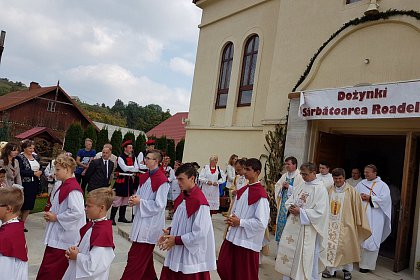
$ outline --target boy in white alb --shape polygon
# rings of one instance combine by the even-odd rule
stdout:
[[[333,175],[329,172],[330,168],[330,165],[326,162],[320,162],[319,167],[319,172],[320,173],[316,174],[316,178],[322,181],[324,185],[327,189],[332,186],[333,186],[334,182],[332,176]]]
[[[73,158],[65,155],[60,155],[56,158],[55,165],[55,172],[57,180],[63,181],[62,184],[51,194],[45,210],[44,219],[48,223],[45,231],[44,242],[47,245],[45,250],[44,255],[37,277],[38,280],[55,279],[61,279],[68,267],[68,261],[65,255],[65,251],[71,246],[77,245],[80,240],[79,230],[86,222],[86,218],[84,210],[84,201],[81,187],[73,176],[74,171],[76,167],[76,163]]]
[[[106,215],[113,202],[114,194],[113,189],[102,187],[89,192],[86,202],[86,212],[87,216],[90,221],[80,229],[81,240],[78,246],[70,246],[66,252],[66,256],[69,261],[69,266],[63,278],[65,280],[81,279],[86,280],[107,280],[109,276],[109,272],[111,264],[115,256],[113,249],[114,249],[112,224],[112,220],[107,220]]]
[[[24,280],[28,280],[28,264],[27,249],[24,231],[24,223],[18,220],[19,211],[23,204],[23,193],[18,187],[5,187],[0,189],[0,219],[3,223],[0,227],[0,280],[10,280],[15,279]]]
[[[185,280],[193,280],[210,279],[209,271],[216,269],[215,243],[209,205],[202,191],[196,186],[195,181],[197,174],[196,170],[192,164],[187,163],[178,168],[176,172],[176,177],[183,192],[179,195],[175,201],[175,211],[172,223],[170,228],[164,231],[164,235],[159,239],[158,244],[161,250],[170,250],[165,260],[161,275],[161,280],[170,280],[174,279]]]
[[[245,177],[249,180],[249,184],[238,191],[236,197],[233,207],[232,214],[225,221],[230,227],[221,247],[217,265],[217,271],[222,280],[257,280],[258,276],[260,252],[262,248],[264,237],[270,214],[270,210],[266,192],[264,188],[258,180],[258,177],[261,171],[261,163],[258,159],[253,158],[246,160],[245,167]]]
[[[159,164],[162,160],[162,155],[160,151],[156,150],[150,150],[145,157],[145,163],[149,171],[140,175],[139,179],[140,183],[136,195],[131,196],[129,200],[130,206],[135,206],[134,212],[135,214],[130,238],[132,245],[128,254],[127,264],[121,279],[128,280],[134,279],[151,280],[157,279],[153,261],[153,251],[165,225],[165,208],[167,204],[167,197],[170,186],[164,173]]]

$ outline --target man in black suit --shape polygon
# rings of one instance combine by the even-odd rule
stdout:
[[[105,146],[102,151],[102,158],[92,160],[89,165],[86,172],[85,176],[88,180],[88,186],[87,188],[88,192],[101,187],[108,187],[110,184],[110,180],[114,167],[114,163],[110,159],[111,153],[111,149]]]

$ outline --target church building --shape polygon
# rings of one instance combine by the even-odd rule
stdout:
[[[287,128],[285,148],[285,156],[295,156],[299,163],[327,161],[334,167],[343,167],[349,174],[353,167],[363,168],[366,164],[375,164],[378,168],[378,175],[391,186],[393,197],[393,232],[381,247],[380,255],[389,262],[390,269],[397,272],[408,268],[412,270],[415,278],[420,277],[420,190],[419,186],[420,119],[420,0],[366,0],[306,1],[286,0],[196,0],[192,3],[202,9],[199,38],[184,152],[184,161],[197,161],[200,165],[208,163],[209,157],[214,154],[219,155],[219,164],[223,167],[231,154],[248,157],[258,157],[265,152],[265,135],[278,124]]]

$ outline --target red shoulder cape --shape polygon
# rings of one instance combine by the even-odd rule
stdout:
[[[112,247],[114,250],[115,246],[113,241],[112,220],[104,220],[94,223],[91,221],[86,224],[80,230],[80,235],[82,240],[84,236],[89,229],[92,228],[92,231],[90,239],[90,249],[95,246],[100,247]]]
[[[237,199],[239,200],[242,195],[245,191],[247,189],[249,189],[248,194],[248,205],[251,205],[257,202],[259,199],[264,198],[268,198],[266,191],[259,181],[258,183],[251,185],[249,185],[249,184],[242,188],[237,192]]]
[[[24,223],[20,221],[20,222],[11,223],[4,225],[0,227],[0,252],[3,256],[12,257],[19,259],[25,262],[29,261],[28,260],[27,253],[27,249],[25,237],[24,232]]]
[[[69,193],[75,190],[81,192],[83,195],[83,192],[79,184],[76,179],[77,178],[72,177],[64,181],[60,187],[59,198],[59,204],[60,204],[68,197]]]
[[[147,180],[150,177],[151,181],[151,183],[152,191],[155,192],[159,189],[160,186],[166,182],[168,182],[168,178],[166,176],[164,172],[161,168],[158,168],[158,169],[154,174],[150,176],[150,174],[150,172],[148,172],[144,173],[139,176],[139,186],[141,187]]]
[[[174,212],[175,212],[177,208],[182,202],[185,198],[187,214],[188,218],[195,213],[199,209],[201,205],[205,205],[209,206],[209,204],[207,200],[201,190],[196,186],[194,186],[187,195],[183,192],[175,199],[174,204]]]

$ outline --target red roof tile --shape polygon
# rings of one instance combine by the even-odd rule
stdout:
[[[30,100],[56,90],[58,86],[51,86],[49,87],[44,87],[32,88],[14,92],[9,93],[0,97],[0,112],[11,108],[26,102]],[[84,118],[98,130],[99,130],[89,117],[83,112],[66,92],[58,85],[59,91],[65,95],[68,101],[72,103],[75,108],[82,114]]]
[[[188,118],[188,112],[181,112],[174,115],[161,123],[146,133],[147,137],[153,136],[158,137],[165,136],[170,139],[174,139],[176,145],[180,140],[185,139],[186,132],[185,125],[182,120]]]
[[[28,130],[15,136],[15,138],[20,139],[27,139],[32,138],[44,132],[48,133],[51,137],[57,141],[57,142],[62,143],[62,141],[54,135],[50,129],[46,127],[35,127],[33,128]]]

